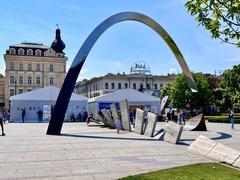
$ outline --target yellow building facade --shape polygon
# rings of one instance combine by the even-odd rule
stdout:
[[[6,66],[5,73],[5,106],[7,109],[10,108],[10,96],[24,93],[38,88],[42,88],[48,86],[52,86],[61,87],[65,78],[66,72],[66,64],[67,58],[63,50],[65,47],[65,45],[61,39],[60,35],[60,31],[58,28],[56,31],[56,38],[52,43],[51,47],[46,46],[42,44],[25,42],[20,44],[12,45],[6,50],[6,54],[4,54],[4,58]]]

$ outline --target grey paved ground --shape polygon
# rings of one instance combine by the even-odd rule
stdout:
[[[7,137],[0,136],[0,179],[70,179],[115,179],[126,176],[177,166],[195,163],[211,161],[202,157],[191,153],[186,149],[188,144],[201,134],[217,140],[240,151],[240,127],[238,124],[235,131],[230,130],[230,124],[207,124],[209,132],[194,132],[184,131],[182,137],[181,145],[172,145],[161,141],[151,140],[143,136],[132,133],[123,132],[116,134],[115,130],[93,126],[87,127],[85,123],[65,123],[63,129],[64,136],[49,136],[45,135],[48,124],[25,124],[17,123],[15,124],[9,124],[5,125]],[[162,127],[165,123],[158,123],[158,129]]]

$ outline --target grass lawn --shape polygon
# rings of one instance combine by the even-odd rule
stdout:
[[[168,179],[181,180],[216,180],[220,179],[229,180],[240,180],[240,170],[237,170],[220,164],[214,163],[206,163],[204,164],[198,164],[179,167],[152,172],[144,174],[142,174],[134,176],[130,176],[120,179],[123,180],[164,180]]]

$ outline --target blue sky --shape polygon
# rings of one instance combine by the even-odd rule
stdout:
[[[192,71],[214,73],[215,70],[223,70],[231,68],[232,66],[240,63],[239,49],[233,46],[221,43],[219,40],[214,40],[210,38],[210,34],[202,27],[198,27],[196,22],[193,17],[189,15],[183,4],[187,1],[177,0],[127,0],[93,0],[89,1],[85,0],[53,0],[49,1],[45,0],[38,1],[24,0],[9,0],[0,2],[0,52],[1,56],[0,61],[0,73],[4,74],[5,65],[3,55],[10,44],[17,44],[24,41],[42,43],[50,46],[55,36],[56,24],[59,24],[62,32],[62,38],[66,45],[65,53],[68,58],[67,67],[69,67],[77,52],[86,38],[97,25],[110,16],[119,12],[128,11],[133,11],[140,12],[154,19],[164,27],[172,37],[180,49]],[[160,37],[148,27],[137,22],[127,21],[115,25],[104,33],[97,42],[90,53],[84,65],[81,73],[79,79],[102,75],[109,72],[112,73],[122,72],[129,73],[131,65],[138,61],[145,61],[150,67],[153,74],[166,74],[172,71],[181,72],[181,69],[172,53]]]

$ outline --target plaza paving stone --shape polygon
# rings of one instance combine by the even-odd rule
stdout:
[[[0,179],[66,179],[115,179],[126,176],[168,168],[178,166],[196,163],[211,162],[211,160],[191,152],[187,150],[187,146],[190,144],[201,134],[237,150],[240,150],[240,126],[236,124],[236,130],[231,130],[230,124],[222,124],[206,123],[209,131],[205,132],[197,132],[183,131],[181,138],[180,144],[175,145],[130,132],[121,131],[118,135],[116,130],[94,126],[88,126],[84,123],[65,123],[62,130],[63,135],[59,136],[52,136],[46,135],[47,123],[9,123],[5,125],[6,132],[7,136],[0,136]],[[156,130],[163,128],[165,123],[158,123]]]

